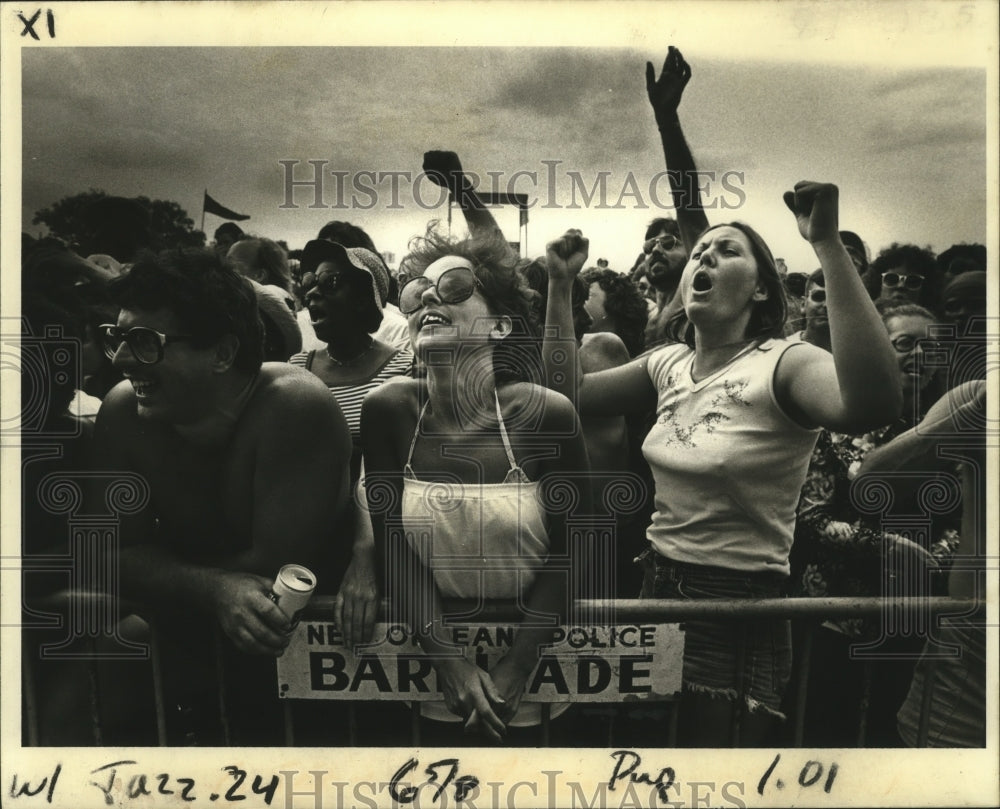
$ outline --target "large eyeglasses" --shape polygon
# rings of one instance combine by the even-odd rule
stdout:
[[[881,277],[883,286],[887,288],[896,288],[902,285],[906,290],[915,291],[921,289],[924,281],[924,276],[917,274],[902,274],[895,272],[885,272]]]
[[[808,297],[811,302],[817,304],[826,302],[826,292],[822,289],[814,289],[810,292]]]
[[[191,336],[177,335],[167,335],[150,328],[138,326],[130,329],[124,329],[112,324],[104,324],[98,327],[102,341],[105,355],[110,359],[114,358],[122,344],[126,344],[135,360],[141,364],[152,365],[162,361],[165,347],[170,343],[191,340]]]
[[[902,334],[891,340],[891,344],[896,351],[901,354],[906,354],[914,351],[919,348],[923,352],[940,351],[944,348],[943,342],[929,338],[916,338],[910,335]]]
[[[320,278],[315,272],[307,272],[302,277],[301,282],[301,290],[307,292],[315,287],[319,290],[320,293],[326,295],[334,293],[346,280],[344,274],[340,272],[334,273],[328,273]]]
[[[647,255],[651,254],[657,245],[663,250],[670,250],[681,243],[681,239],[677,236],[671,234],[667,234],[662,236],[649,239],[644,242],[643,247],[643,252]]]
[[[481,284],[472,270],[466,267],[456,267],[446,271],[440,275],[436,284],[423,276],[414,277],[405,283],[400,292],[399,299],[399,309],[403,315],[409,315],[421,308],[423,293],[433,286],[438,297],[443,304],[457,304],[469,299]]]

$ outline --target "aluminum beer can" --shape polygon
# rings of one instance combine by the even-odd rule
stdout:
[[[316,587],[316,577],[311,571],[302,565],[290,564],[282,566],[275,578],[269,597],[291,620],[294,627],[298,622],[301,611],[306,607]]]

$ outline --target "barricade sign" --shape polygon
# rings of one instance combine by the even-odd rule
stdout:
[[[556,642],[547,648],[529,677],[523,702],[614,702],[670,699],[680,690],[684,636],[678,624],[648,625],[579,626],[561,627],[556,631]],[[434,670],[407,626],[400,624],[377,624],[374,643],[352,649],[345,647],[339,630],[330,622],[302,620],[277,665],[279,696],[294,699],[330,699],[436,701],[441,699]],[[508,651],[517,629],[512,625],[449,624],[436,629],[438,639],[456,644],[456,651],[488,670]]]

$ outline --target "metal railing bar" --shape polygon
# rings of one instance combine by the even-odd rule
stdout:
[[[890,609],[917,606],[933,615],[970,612],[974,614],[985,611],[985,603],[972,599],[961,599],[940,596],[936,597],[900,597],[889,599],[878,597],[781,598],[763,599],[711,599],[685,600],[659,599],[583,600],[575,602],[580,612],[613,606],[610,616],[613,623],[671,623],[692,618],[711,620],[736,620],[754,618],[824,618],[875,617]],[[475,616],[475,623],[485,623],[497,620],[516,621],[522,617],[513,604],[486,602]],[[316,596],[302,614],[305,620],[332,620],[334,600],[332,596]],[[445,625],[462,623],[450,616],[470,603],[445,599]],[[385,620],[387,606],[384,600],[379,611],[380,620]]]
[[[283,704],[283,715],[284,735],[285,747],[294,747],[294,721],[292,708],[293,702],[286,700]]]
[[[228,713],[227,698],[226,670],[224,659],[224,650],[220,630],[217,626],[214,633],[215,659],[217,677],[219,714],[223,737],[223,744],[227,746],[231,745],[231,731]]]
[[[149,627],[150,635],[150,647],[152,675],[152,682],[154,694],[154,703],[157,738],[157,744],[162,747],[167,745],[167,738],[164,689],[159,633],[154,623],[150,623]]]
[[[929,736],[930,716],[930,711],[937,672],[937,661],[933,658],[927,658],[923,676],[924,687],[922,695],[918,725],[916,746],[920,748],[926,748]]]
[[[30,643],[22,647],[22,675],[24,708],[28,742],[28,746],[36,746],[40,745],[37,693],[35,685],[35,678],[36,674],[29,648]]]
[[[803,746],[806,710],[808,695],[808,683],[810,670],[813,642],[815,629],[811,626],[805,626],[799,651],[801,658],[798,669],[796,687],[795,718],[793,744],[797,749]]]

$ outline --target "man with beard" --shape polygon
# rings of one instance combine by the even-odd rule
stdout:
[[[674,298],[688,254],[679,231],[678,223],[675,219],[657,218],[647,228],[643,249],[645,256],[644,266],[649,283],[655,293],[656,309],[650,316],[646,329],[645,342],[647,349],[661,343],[665,338],[665,325],[674,309],[670,305]]]

